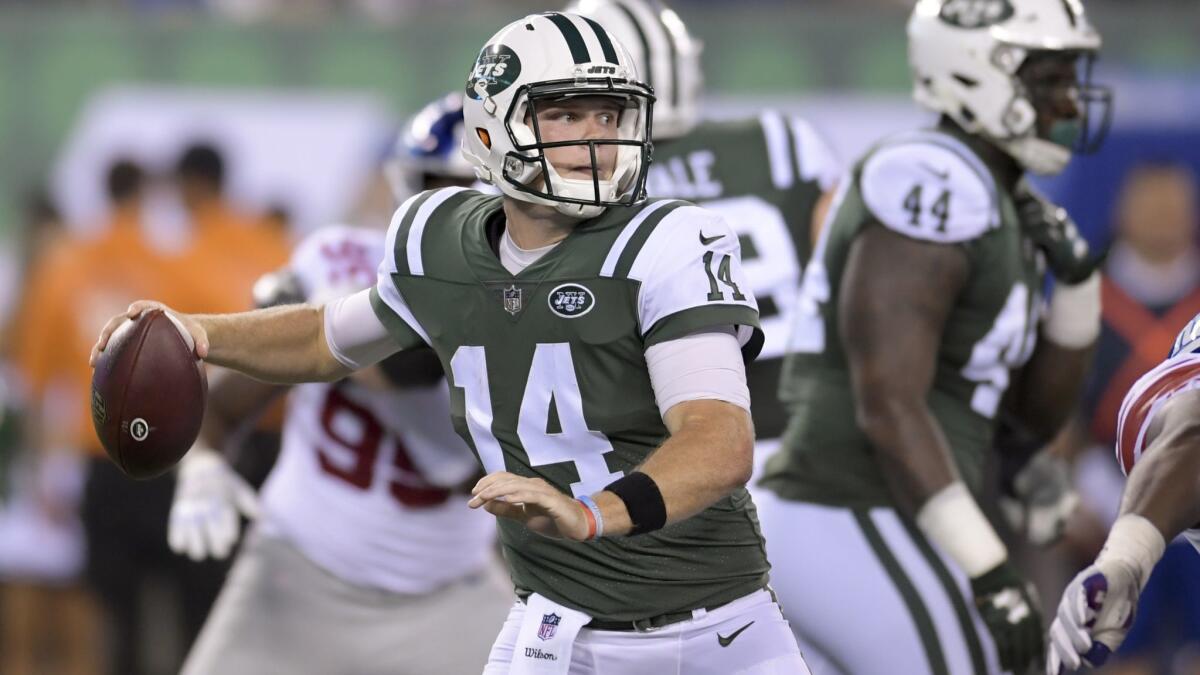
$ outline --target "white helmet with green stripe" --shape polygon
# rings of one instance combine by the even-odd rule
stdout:
[[[698,120],[698,103],[703,81],[700,63],[702,43],[691,35],[683,22],[675,12],[656,0],[574,0],[565,11],[576,13],[596,20],[629,49],[643,78],[655,90],[654,130],[656,139],[669,139],[683,136],[693,128]]]
[[[966,131],[988,138],[1029,170],[1045,174],[1059,173],[1070,160],[1072,150],[1087,152],[1098,146],[1107,130],[1111,93],[1090,83],[1091,64],[1101,45],[1101,38],[1088,20],[1080,0],[918,0],[908,23],[909,57],[916,102],[948,116]],[[1035,55],[1056,54],[1082,58],[1083,72],[1071,92],[1080,116],[1058,121],[1052,130],[1038,133],[1038,94],[1021,78],[1022,69]],[[1089,115],[1094,104],[1099,107],[1100,124],[1091,129]]]
[[[636,65],[629,52],[596,21],[575,15],[550,12],[525,17],[505,27],[485,43],[468,76],[464,106],[465,128],[463,152],[481,180],[496,186],[508,197],[528,202],[554,206],[559,212],[579,218],[593,218],[610,206],[632,204],[645,199],[645,180],[651,152],[650,127],[654,96],[649,86],[638,79]],[[545,142],[539,132],[536,114],[539,104],[571,97],[596,95],[618,98],[624,106],[617,124],[617,138]],[[593,163],[591,179],[568,179],[560,175],[546,157],[546,148],[576,145],[589,147]],[[597,146],[617,145],[615,168],[606,180],[596,165]]]

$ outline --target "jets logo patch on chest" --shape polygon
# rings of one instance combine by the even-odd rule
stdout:
[[[591,311],[595,305],[595,297],[589,289],[579,284],[563,284],[551,290],[548,296],[548,304],[551,311],[558,316],[565,318],[574,318],[582,316]]]

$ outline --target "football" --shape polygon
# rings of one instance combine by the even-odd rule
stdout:
[[[91,408],[95,430],[110,458],[129,476],[136,479],[148,479],[163,473],[175,465],[190,448],[198,436],[204,414],[207,392],[207,380],[203,364],[194,353],[194,349],[171,318],[160,310],[151,310],[124,324],[114,333],[95,364],[92,381]]]

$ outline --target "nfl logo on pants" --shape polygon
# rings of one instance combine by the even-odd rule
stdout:
[[[558,626],[562,618],[555,613],[544,614],[538,632],[539,639],[544,640],[549,640],[553,638],[556,632]]]

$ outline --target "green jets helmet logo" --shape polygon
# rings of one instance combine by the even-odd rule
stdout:
[[[466,87],[466,94],[476,100],[482,100],[487,97],[496,95],[513,84],[521,73],[521,61],[513,50],[502,44],[494,44],[485,47],[481,52],[470,73]]]
[[[951,25],[968,29],[988,27],[1006,20],[1014,15],[1014,9],[1009,0],[948,0],[943,4],[939,14],[941,20]]]
[[[548,296],[548,303],[551,311],[558,316],[565,318],[575,318],[585,315],[595,307],[595,298],[591,291],[585,287],[578,284],[563,284],[551,290]]]

